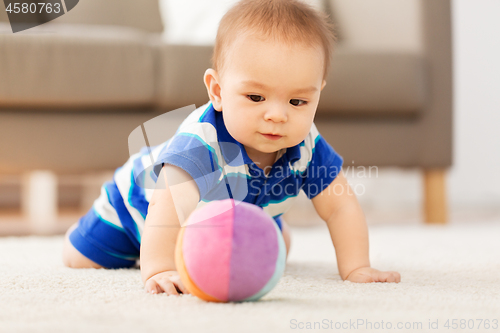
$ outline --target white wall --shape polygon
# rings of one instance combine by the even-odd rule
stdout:
[[[455,97],[454,145],[455,163],[449,178],[451,199],[452,203],[456,206],[464,205],[493,206],[500,208],[500,176],[498,167],[500,166],[500,22],[500,0],[455,0],[453,4],[454,34],[454,51],[455,61],[454,65],[455,79],[454,91]]]

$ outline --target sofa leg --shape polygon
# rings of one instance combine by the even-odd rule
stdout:
[[[34,170],[23,175],[22,184],[22,197],[21,205],[23,215],[30,225],[31,232],[38,234],[48,234],[52,232],[57,222],[57,213],[58,209],[57,200],[57,175],[51,171],[39,170]]]
[[[424,169],[424,211],[425,223],[442,224],[446,224],[448,221],[448,213],[446,193],[446,169]]]

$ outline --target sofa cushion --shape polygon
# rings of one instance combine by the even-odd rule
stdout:
[[[318,114],[357,115],[376,115],[385,114],[408,115],[417,113],[422,107],[425,102],[425,91],[424,62],[422,58],[414,54],[400,53],[381,53],[360,51],[339,47],[335,52],[332,63],[332,68],[327,79],[327,84],[322,92],[318,110]],[[160,50],[158,75],[157,102],[160,107],[171,110],[180,107],[189,105],[194,103],[198,106],[208,101],[208,94],[202,79],[206,69],[211,67],[210,59],[212,54],[213,46],[203,46],[169,45],[164,44],[159,46]]]
[[[0,107],[12,106],[25,107],[83,107],[152,105],[154,94],[154,50],[150,45],[149,34],[135,29],[122,27],[69,25],[49,23],[14,34],[10,33],[10,25],[3,23],[0,27],[0,99]]]
[[[199,107],[209,101],[208,93],[204,84],[203,79],[206,69],[211,68],[211,58],[214,46],[161,44],[158,47],[159,52],[157,97],[157,106],[163,109],[172,110],[176,108],[194,104]]]
[[[338,25],[338,31],[341,35],[343,43],[355,48],[364,50],[403,51],[423,53],[422,38],[422,0],[378,0],[374,1],[360,0],[327,0],[326,4]]]
[[[145,122],[158,115],[153,112],[96,112],[92,110],[85,112],[40,112],[28,110],[21,112],[0,111],[0,174],[19,174],[36,169],[48,169],[58,173],[70,173],[75,174],[93,171],[113,170],[126,162],[129,156],[128,137],[132,131]]]
[[[339,46],[333,57],[331,70],[327,79],[327,83],[321,94],[320,102],[318,108],[318,114],[357,115],[380,115],[384,114],[399,115],[413,115],[419,112],[425,104],[426,94],[425,61],[421,56],[411,53],[390,51],[384,52],[357,50]]]

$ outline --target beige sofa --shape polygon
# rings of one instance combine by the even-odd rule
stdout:
[[[167,111],[190,104],[203,105],[208,99],[202,80],[203,72],[210,66],[211,46],[169,45],[160,39],[163,28],[157,0],[85,0],[65,15],[51,22],[23,32],[12,34],[0,3],[0,174],[28,174],[36,170],[49,170],[56,175],[84,173],[115,169],[126,161],[129,155],[127,139],[132,130],[144,122]],[[452,75],[450,0],[407,0],[411,7],[400,8],[400,0],[330,0],[323,3],[325,10],[334,14],[341,38],[334,56],[332,70],[323,93],[315,121],[320,132],[344,158],[344,166],[376,166],[421,167],[425,175],[425,214],[427,222],[445,222],[447,218],[444,180],[447,168],[452,164]]]

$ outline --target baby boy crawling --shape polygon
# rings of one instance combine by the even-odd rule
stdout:
[[[342,279],[354,282],[400,282],[400,274],[392,271],[385,272],[369,267],[368,232],[363,212],[341,170],[343,159],[319,134],[313,122],[322,89],[325,85],[334,41],[331,27],[324,16],[298,0],[242,0],[226,13],[219,25],[213,56],[213,68],[206,70],[204,78],[210,102],[194,111],[183,122],[174,136],[166,142],[134,155],[121,167],[116,170],[113,179],[102,186],[101,194],[87,214],[67,231],[62,261],[69,267],[117,268],[134,266],[139,256],[142,280],[147,292],[175,295],[188,292],[176,272],[174,253],[177,235],[184,222],[193,210],[210,201],[231,197],[260,206],[273,217],[283,234],[288,252],[291,243],[287,225],[281,218],[301,190],[311,199],[318,214],[326,222],[335,248],[339,272]],[[156,183],[156,188],[149,190],[136,185],[134,176],[139,173],[148,154],[154,157],[154,171],[146,174]],[[234,162],[235,149],[241,158],[240,163]]]

